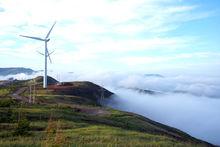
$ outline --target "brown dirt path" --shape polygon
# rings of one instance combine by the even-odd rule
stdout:
[[[19,95],[25,92],[25,90],[29,89],[27,87],[23,87],[19,89],[12,94],[11,95],[12,99],[14,99],[28,103],[29,102],[27,98],[23,96],[21,96]]]

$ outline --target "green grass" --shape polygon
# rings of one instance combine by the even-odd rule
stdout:
[[[81,145],[96,146],[116,146],[114,145],[123,146],[196,146],[196,144],[189,141],[181,141],[170,136],[166,134],[159,133],[153,129],[154,127],[145,122],[141,120],[136,116],[131,114],[110,109],[104,109],[108,114],[100,116],[98,115],[90,115],[86,113],[82,112],[75,112],[72,107],[63,107],[43,105],[24,105],[20,106],[18,105],[11,108],[14,114],[18,115],[19,113],[28,118],[30,122],[30,126],[31,130],[28,135],[24,136],[15,136],[13,133],[16,126],[16,119],[14,123],[0,123],[0,146],[52,146],[56,145],[77,146]],[[99,109],[103,109],[101,108],[92,106],[85,106],[81,108]],[[52,133],[47,131],[49,126],[55,131]],[[6,112],[6,108],[0,108],[1,113]],[[201,142],[198,146],[204,146]],[[52,121],[53,126],[50,126]]]
[[[48,145],[51,146],[55,145],[62,146],[64,145],[69,146],[69,145],[74,146],[84,145],[95,146],[116,146],[114,145],[121,146],[156,146],[154,147],[161,146],[167,147],[174,146],[196,146],[196,144],[181,142],[175,140],[171,138],[165,136],[155,135],[148,134],[135,131],[125,130],[120,128],[100,125],[91,125],[86,127],[66,129],[64,130],[60,129],[59,131],[52,133],[48,135],[45,131],[31,132],[31,135],[27,136],[20,137],[18,136],[10,137],[10,139],[5,138],[0,141],[0,146],[11,146],[16,145],[33,146],[31,145],[38,146],[44,146]],[[197,146],[202,146],[201,144]]]
[[[0,91],[0,97],[4,97],[10,94],[11,92],[11,90],[7,88],[1,88]]]
[[[102,146],[112,146],[116,145],[123,146],[177,146],[195,146],[195,144],[186,143],[182,142],[182,143],[174,139],[165,136],[148,134],[147,133],[143,133],[136,131],[125,130],[120,128],[102,125],[96,125],[82,124],[73,122],[69,122],[68,126],[66,121],[55,121],[55,127],[59,123],[59,129],[54,132],[49,134],[45,131],[35,131],[31,132],[31,135],[22,137],[18,136],[12,136],[4,138],[0,141],[0,146],[6,146],[21,145],[30,146],[34,145],[38,146],[45,145],[67,145],[65,146],[72,145],[81,145]],[[37,126],[46,127],[45,122],[37,122]],[[32,122],[32,127],[36,126]],[[59,139],[56,138],[61,138]]]

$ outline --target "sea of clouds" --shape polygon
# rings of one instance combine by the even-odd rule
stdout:
[[[111,72],[99,73],[58,73],[50,72],[49,74],[61,81],[91,81],[106,88],[115,93],[115,95],[105,104],[111,107],[126,111],[137,113],[156,121],[179,129],[195,137],[209,142],[215,144],[220,145],[220,124],[219,126],[220,118],[220,77],[216,76],[211,77],[207,76],[178,75],[172,76],[158,76],[142,74],[126,73],[115,73]],[[33,75],[26,75],[24,74],[12,75],[5,77],[0,77],[1,80],[11,77],[18,79],[29,79],[38,76],[43,73],[36,73]],[[145,94],[128,88],[136,88],[160,92],[162,94],[154,95]]]

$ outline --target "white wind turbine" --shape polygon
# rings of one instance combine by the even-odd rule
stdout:
[[[56,21],[52,26],[51,28],[44,39],[38,37],[34,37],[23,35],[21,35],[19,36],[24,37],[37,40],[40,41],[44,41],[45,43],[45,50],[44,54],[42,53],[39,54],[44,55],[45,59],[45,66],[44,73],[43,84],[43,88],[47,88],[47,58],[48,56],[51,63],[50,53],[51,54],[54,52],[49,53],[47,46],[47,43],[50,41],[49,36],[53,28],[56,23]]]

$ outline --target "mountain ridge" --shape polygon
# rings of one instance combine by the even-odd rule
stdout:
[[[29,75],[34,73],[37,72],[31,69],[32,68],[17,67],[10,67],[6,68],[0,68],[0,76],[3,76],[14,75],[23,73]]]

